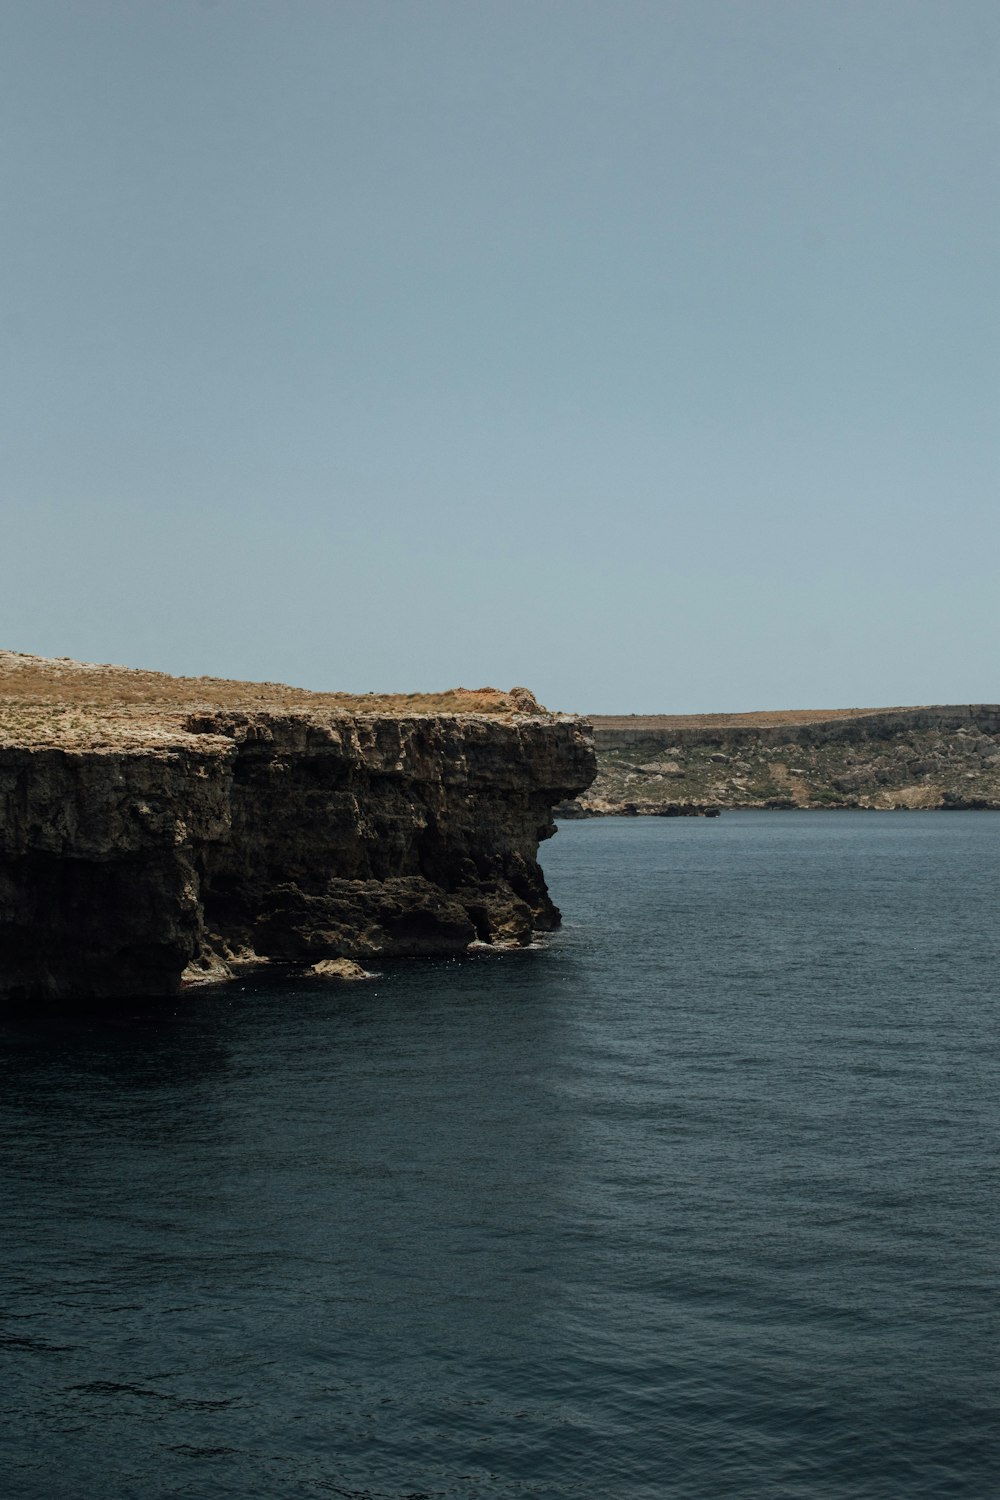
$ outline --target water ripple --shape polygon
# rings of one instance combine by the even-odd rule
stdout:
[[[996,820],[987,815],[772,815],[701,820],[626,820],[568,825],[546,853],[553,894],[571,917],[562,933],[529,953],[391,965],[365,992],[327,992],[282,976],[119,1015],[18,1018],[8,1025],[0,1119],[5,1257],[0,1279],[0,1445],[12,1500],[345,1496],[357,1500],[757,1500],[986,1500],[998,1491],[997,1141],[1000,1113]]]

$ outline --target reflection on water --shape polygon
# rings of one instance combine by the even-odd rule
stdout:
[[[995,1477],[997,1197],[991,1187],[998,1111],[995,900],[1000,822],[988,815],[744,814],[704,820],[624,820],[566,825],[546,851],[549,879],[568,926],[535,952],[392,964],[375,983],[334,988],[284,975],[186,996],[180,1004],[74,1018],[17,1016],[6,1028],[1,1120],[7,1253],[0,1283],[3,1465],[15,1496],[594,1496],[986,1496]]]

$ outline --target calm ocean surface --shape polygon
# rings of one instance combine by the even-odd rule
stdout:
[[[730,813],[717,820],[607,820],[566,824],[542,855],[566,927],[537,951],[393,965],[375,983],[335,988],[284,978],[192,993],[168,1008],[4,1023],[0,1309],[0,1494],[41,1500],[191,1497],[459,1497],[897,1500],[1000,1496],[1000,1201],[997,1147],[1000,1118],[1000,816],[985,814]]]

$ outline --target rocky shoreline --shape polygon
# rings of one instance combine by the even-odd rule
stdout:
[[[13,1001],[175,994],[183,982],[225,979],[252,965],[463,952],[472,945],[521,946],[559,921],[536,859],[538,843],[555,831],[550,808],[588,786],[595,770],[589,727],[575,717],[547,714],[524,689],[376,700],[305,693],[275,685],[188,679],[0,653],[0,997]]]
[[[706,716],[592,716],[599,773],[589,790],[555,809],[558,818],[609,816],[712,816],[728,808],[879,810],[1000,810],[1000,705],[959,705],[870,710]]]

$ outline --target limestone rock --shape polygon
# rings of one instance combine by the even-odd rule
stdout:
[[[370,979],[377,977],[373,972],[365,970],[360,964],[348,958],[337,958],[318,961],[307,970],[308,976],[325,979],[337,979],[345,981],[354,981]]]

